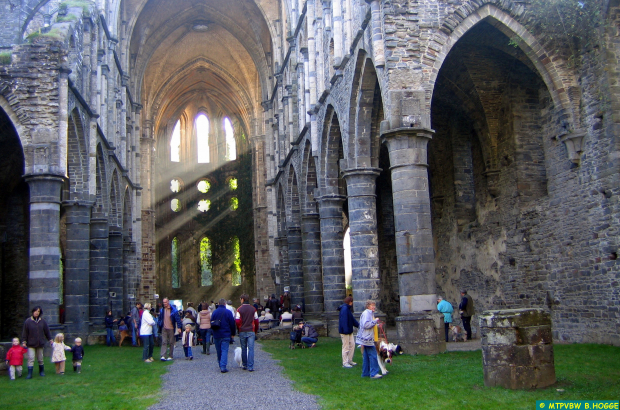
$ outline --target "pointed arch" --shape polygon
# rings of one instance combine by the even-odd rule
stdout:
[[[348,168],[359,168],[378,167],[380,141],[378,125],[383,118],[383,106],[380,88],[375,68],[371,59],[364,50],[359,51],[353,82],[349,116],[349,133],[348,148],[349,153]]]
[[[200,265],[201,275],[201,286],[213,286],[212,257],[212,250],[211,243],[208,237],[204,236],[201,240],[199,244]]]
[[[84,127],[78,110],[76,107],[69,116],[68,127],[68,160],[69,194],[71,199],[76,199],[83,198],[88,195],[88,155],[88,142],[85,136]]]
[[[237,144],[235,136],[235,131],[233,127],[232,121],[226,116],[223,120],[223,126],[225,137],[225,161],[232,161],[237,159]]]
[[[318,178],[315,159],[312,155],[311,143],[307,139],[304,150],[304,157],[302,165],[303,173],[305,176],[305,181],[304,185],[305,189],[302,190],[300,201],[302,205],[304,214],[311,213],[318,213],[317,203],[314,197],[315,191],[318,187]]]
[[[521,40],[517,44],[529,59],[545,83],[555,105],[564,111],[564,120],[570,120],[573,129],[580,128],[580,121],[578,105],[580,100],[580,91],[575,77],[572,73],[568,73],[559,66],[565,62],[550,57],[551,56],[528,30],[511,16],[502,10],[490,4],[486,4],[466,17],[446,38],[440,52],[433,56],[432,60],[435,61],[429,81],[432,88],[427,103],[429,109],[439,71],[452,48],[473,26],[482,21],[486,21],[510,38],[517,37]]]
[[[182,120],[178,119],[175,124],[172,132],[170,138],[170,162],[180,162],[181,154],[181,121]]]
[[[343,194],[346,189],[340,176],[341,170],[341,164],[340,160],[345,158],[345,154],[342,139],[340,124],[337,114],[332,105],[328,105],[324,122],[321,149],[321,163],[322,165],[319,184],[322,191],[321,195],[336,195]]]
[[[105,200],[108,196],[108,190],[105,157],[104,157],[102,145],[98,143],[96,151],[96,172],[95,176],[96,182],[96,198],[94,207],[92,212],[94,217],[104,218],[108,212],[108,202]]]

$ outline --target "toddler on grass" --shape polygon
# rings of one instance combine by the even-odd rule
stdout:
[[[64,345],[64,334],[58,333],[55,337],[52,346],[52,361],[55,365],[57,374],[64,375],[65,371],[65,360],[66,362],[65,350],[71,350],[71,347]]]
[[[10,380],[15,380],[15,374],[17,371],[17,377],[22,377],[22,366],[23,362],[24,354],[27,353],[27,349],[25,346],[25,342],[21,347],[18,338],[13,338],[12,342],[12,346],[7,353],[6,358],[6,363],[9,369]]]

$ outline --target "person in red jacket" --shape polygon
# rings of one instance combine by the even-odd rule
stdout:
[[[6,363],[9,369],[10,380],[15,380],[15,374],[17,370],[17,378],[22,376],[22,368],[24,356],[28,351],[26,347],[24,342],[23,346],[20,346],[18,338],[13,338],[12,342],[12,346],[7,353],[6,358]]]

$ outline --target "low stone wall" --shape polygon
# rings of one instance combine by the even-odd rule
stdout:
[[[516,309],[514,310],[496,310],[484,312],[480,318],[480,327],[481,331],[484,375],[485,386],[500,386],[512,389],[533,389],[546,387],[556,383],[550,313],[542,309]]]
[[[258,340],[289,340],[291,328],[277,327],[266,331],[260,332],[256,335]],[[320,337],[328,337],[327,327],[324,323],[320,322],[308,322],[316,329]]]

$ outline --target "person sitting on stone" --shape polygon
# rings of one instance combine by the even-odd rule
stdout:
[[[289,310],[284,310],[284,311],[281,316],[280,321],[280,326],[289,328],[293,326],[293,314],[288,311]]]
[[[273,320],[274,318],[274,317],[271,313],[271,312],[270,308],[266,308],[265,311],[265,315],[264,320]]]

